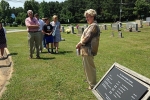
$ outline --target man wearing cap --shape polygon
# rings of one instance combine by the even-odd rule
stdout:
[[[28,36],[29,48],[30,52],[29,59],[32,59],[33,57],[33,50],[34,44],[35,42],[36,52],[36,58],[39,59],[40,58],[39,47],[40,39],[39,26],[40,26],[37,19],[33,16],[33,11],[32,10],[28,10],[27,13],[29,17],[28,16],[25,20],[26,28],[27,26]]]

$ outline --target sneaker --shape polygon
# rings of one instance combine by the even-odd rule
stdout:
[[[41,53],[42,53],[42,50],[38,51]]]
[[[2,60],[6,58],[3,56],[0,57],[1,61]]]
[[[51,49],[51,54],[54,54],[53,49]]]
[[[29,55],[29,59],[32,59],[34,57],[30,56]]]
[[[48,49],[48,53],[51,53],[50,50],[51,49]]]
[[[88,90],[92,90],[93,88],[94,87],[90,86],[89,85]]]
[[[58,51],[55,51],[56,54],[58,54]]]

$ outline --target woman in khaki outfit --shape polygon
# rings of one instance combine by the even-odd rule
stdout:
[[[87,22],[89,25],[84,31],[81,37],[80,42],[76,45],[76,49],[78,49],[79,50],[83,60],[83,64],[84,68],[88,83],[89,83],[89,85],[88,89],[92,89],[96,84],[96,70],[94,62],[94,56],[97,54],[98,50],[100,35],[100,30],[98,25],[96,21],[96,16],[97,14],[95,10],[91,9],[90,9],[86,11],[85,11],[84,15],[86,18]]]

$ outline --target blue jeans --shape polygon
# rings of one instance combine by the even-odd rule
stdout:
[[[46,49],[46,40],[44,35],[43,38],[43,45]]]

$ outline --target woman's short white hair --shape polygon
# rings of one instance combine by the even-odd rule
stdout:
[[[93,9],[87,9],[89,10],[85,11],[84,16],[86,17],[87,14],[92,16],[96,17],[97,14],[95,10]]]

